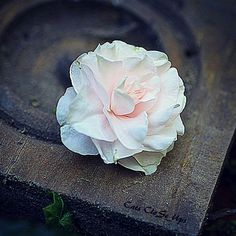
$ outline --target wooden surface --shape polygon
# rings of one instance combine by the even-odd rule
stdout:
[[[47,190],[57,191],[63,195],[78,224],[93,234],[123,235],[164,234],[176,233],[190,235],[197,235],[201,227],[228,148],[236,126],[236,71],[235,67],[236,51],[235,41],[236,33],[232,26],[235,19],[235,10],[231,5],[231,1],[165,1],[115,1],[99,1],[116,11],[117,6],[125,10],[125,14],[135,15],[155,32],[159,41],[158,45],[144,38],[138,41],[150,47],[163,48],[179,71],[187,86],[187,106],[182,115],[186,128],[186,134],[178,139],[174,149],[163,160],[156,173],[150,176],[145,176],[114,165],[106,165],[97,157],[82,157],[67,150],[58,139],[58,127],[54,117],[49,108],[63,92],[63,85],[57,85],[59,93],[52,97],[46,94],[47,88],[40,87],[39,105],[29,104],[24,100],[36,94],[38,86],[26,88],[44,69],[44,64],[34,73],[30,74],[30,79],[10,74],[9,68],[17,67],[16,72],[23,73],[27,68],[21,69],[24,64],[24,53],[33,45],[27,44],[18,50],[14,61],[10,56],[11,42],[7,45],[4,32],[12,32],[6,30],[12,18],[27,5],[38,4],[45,1],[26,1],[22,0],[3,5],[0,13],[2,46],[0,73],[0,180],[0,211],[38,218],[42,217],[41,209],[48,200]],[[80,48],[93,47],[95,43],[94,39],[103,41],[118,37],[110,31],[108,35],[105,28],[99,36],[83,33],[83,42],[78,38]],[[84,44],[84,37],[92,38],[90,45]],[[124,38],[131,41],[136,39],[124,34]],[[40,96],[53,100],[43,102]],[[42,121],[47,124],[40,133]],[[26,85],[18,87],[23,91],[16,90],[18,83]],[[47,118],[51,120],[52,127],[48,124]],[[37,56],[38,51],[31,48]],[[108,18],[113,16],[108,14]]]

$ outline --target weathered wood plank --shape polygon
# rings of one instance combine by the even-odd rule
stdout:
[[[187,84],[188,103],[183,114],[183,119],[186,125],[186,135],[180,138],[176,144],[175,149],[168,154],[159,167],[156,174],[149,176],[144,176],[114,165],[106,165],[97,157],[81,157],[69,151],[50,136],[51,141],[46,141],[47,129],[43,134],[31,132],[35,127],[26,128],[30,125],[31,119],[17,123],[13,115],[14,124],[11,123],[11,116],[15,112],[4,104],[10,101],[6,99],[6,90],[1,90],[0,101],[1,118],[0,125],[0,164],[1,182],[0,187],[1,211],[6,211],[6,207],[15,206],[20,203],[17,214],[34,215],[34,209],[38,211],[34,217],[41,217],[40,209],[48,200],[45,190],[52,190],[63,194],[72,210],[78,223],[92,233],[106,232],[111,235],[137,235],[139,229],[140,234],[175,233],[191,235],[197,235],[204,219],[211,197],[236,125],[236,70],[234,64],[236,57],[235,32],[230,25],[235,19],[233,9],[222,1],[216,4],[212,1],[180,1],[180,5],[171,4],[170,0],[165,4],[158,1],[149,1],[145,2],[132,0],[120,3],[122,7],[128,11],[132,9],[143,21],[148,22],[158,31],[160,39],[173,64],[178,67],[183,78]],[[14,87],[6,77],[6,67],[2,68],[0,86]],[[170,11],[169,21],[165,21],[166,10]],[[157,13],[157,18],[153,18],[153,8]],[[40,114],[34,107],[34,117]],[[30,209],[24,207],[24,203],[30,204]],[[17,1],[22,3],[21,8],[26,1]],[[54,116],[50,116],[52,120],[56,122]],[[155,8],[158,3],[159,9]]]

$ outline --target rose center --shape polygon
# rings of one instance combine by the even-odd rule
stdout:
[[[136,80],[135,82],[128,84],[125,85],[125,88],[124,88],[127,93],[130,97],[132,97],[136,104],[137,103],[148,93],[152,89],[148,88],[147,84],[137,82]]]

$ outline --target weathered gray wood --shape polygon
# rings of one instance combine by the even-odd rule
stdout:
[[[74,214],[77,222],[82,227],[94,234],[104,232],[110,235],[118,235],[156,234],[160,233],[164,234],[175,233],[191,235],[197,235],[200,229],[236,125],[236,71],[234,63],[236,58],[236,48],[235,44],[236,32],[231,26],[235,19],[234,15],[235,11],[228,2],[220,1],[179,1],[174,4],[170,1],[132,1],[114,1],[129,12],[133,13],[153,28],[157,34],[163,47],[187,84],[187,94],[188,100],[186,108],[183,114],[183,119],[186,126],[186,134],[178,140],[173,151],[168,154],[159,167],[157,173],[150,176],[144,176],[114,165],[106,165],[97,157],[82,157],[69,151],[58,142],[57,126],[54,115],[50,113],[50,106],[43,109],[39,106],[29,108],[19,97],[12,92],[16,88],[13,82],[4,75],[12,76],[5,65],[1,64],[0,77],[0,108],[1,112],[0,129],[0,173],[2,181],[0,185],[0,211],[10,212],[14,206],[14,214],[23,214],[37,218],[43,218],[39,210],[49,200],[45,190],[52,190],[63,194]],[[1,31],[8,26],[10,20],[16,12],[20,12],[29,5],[37,5],[40,1],[26,1],[22,0],[9,3],[0,13]],[[72,51],[77,47],[94,47],[94,40],[90,45],[83,42],[83,38],[82,43],[71,46],[71,40],[57,47],[62,51],[67,43]],[[63,90],[63,86],[57,84],[59,92],[54,98],[46,94],[45,99],[55,99],[48,103],[56,102]],[[46,129],[41,124],[46,117],[52,122],[52,128],[48,123]],[[2,54],[0,63],[14,62]],[[44,71],[44,67],[37,67],[35,78]],[[24,62],[24,58],[14,60],[19,68]],[[38,91],[29,91],[25,96],[31,97]],[[17,78],[23,84],[27,78],[21,78]],[[48,61],[54,66],[54,59]],[[19,48],[19,55],[24,55],[22,51]],[[44,129],[41,134],[37,127]],[[150,40],[149,47],[154,46]],[[133,37],[127,36],[131,42]],[[42,57],[47,59],[47,54]],[[29,50],[29,44],[25,50]],[[51,139],[46,142],[45,138]],[[3,46],[8,44],[2,42]],[[73,56],[68,52],[69,57]]]

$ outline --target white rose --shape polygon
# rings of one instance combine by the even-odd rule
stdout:
[[[57,119],[61,126],[61,138],[64,145],[72,151],[84,155],[95,155],[99,154],[105,163],[118,163],[127,168],[137,171],[142,171],[147,175],[155,172],[161,160],[173,147],[178,135],[184,135],[184,128],[180,115],[186,103],[186,98],[184,95],[184,85],[175,68],[171,68],[171,64],[168,60],[167,55],[158,51],[148,51],[141,47],[136,47],[120,41],[113,42],[100,45],[93,52],[89,52],[82,55],[73,62],[70,68],[70,75],[73,87],[68,88],[65,93],[60,99],[57,106]]]

